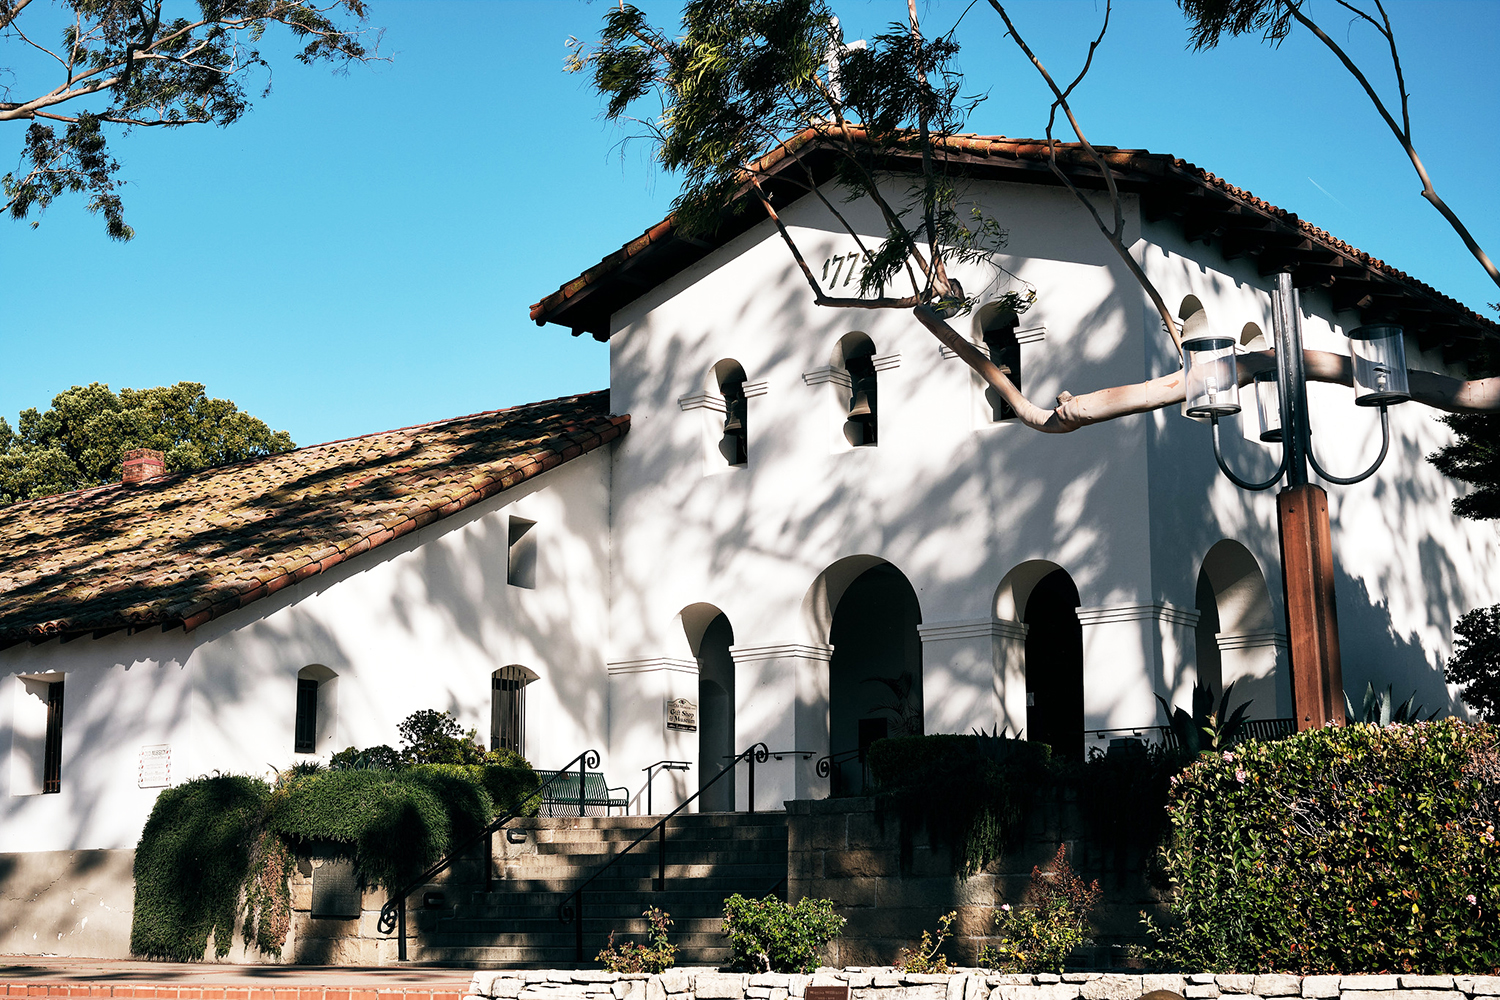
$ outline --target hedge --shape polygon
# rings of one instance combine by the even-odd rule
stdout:
[[[1169,811],[1173,837],[1162,855],[1173,886],[1167,923],[1148,927],[1156,942],[1154,960],[1163,966],[1220,972],[1364,973],[1368,972],[1479,973],[1500,969],[1500,846],[1495,838],[1500,819],[1500,730],[1452,720],[1381,727],[1363,724],[1309,731],[1281,741],[1242,744],[1229,751],[1203,755],[1174,780]]]

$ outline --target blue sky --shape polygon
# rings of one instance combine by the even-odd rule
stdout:
[[[528,306],[664,216],[678,185],[653,167],[644,143],[620,149],[621,131],[598,120],[599,103],[580,78],[562,73],[567,36],[593,37],[606,8],[602,3],[373,1],[371,22],[386,28],[382,49],[392,60],[337,75],[293,63],[268,37],[275,87],[234,127],[138,132],[115,143],[134,242],[114,244],[77,200],[57,202],[35,229],[0,219],[0,414],[9,418],[72,385],[100,381],[120,389],[196,380],[306,444],[601,387],[607,383],[607,347],[528,320]],[[1278,50],[1240,39],[1205,54],[1189,52],[1182,18],[1172,2],[1129,0],[1116,6],[1108,37],[1074,103],[1091,141],[1178,154],[1378,256],[1481,311],[1500,294],[1438,215],[1417,196],[1421,185],[1356,85],[1314,40],[1299,33]],[[1408,2],[1391,5],[1410,91],[1417,144],[1439,189],[1493,255],[1500,253],[1500,212],[1495,164],[1500,162],[1500,2]],[[1041,84],[986,5],[933,2],[922,6],[929,29],[945,29],[959,19],[960,64],[971,90],[990,94],[971,121],[972,131],[1019,136],[1043,134],[1048,104]],[[1072,77],[1099,23],[1102,2],[1013,3],[1013,18],[1056,77]],[[1360,57],[1386,95],[1393,90],[1375,35],[1313,0],[1327,30]],[[905,3],[835,3],[851,40],[904,16]],[[0,124],[0,171],[16,165],[24,126]],[[8,44],[0,53],[18,88],[31,81]],[[676,5],[653,4],[656,21],[675,21]]]

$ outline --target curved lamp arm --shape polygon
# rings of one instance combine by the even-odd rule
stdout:
[[[1338,485],[1351,485],[1356,484],[1368,478],[1379,468],[1387,454],[1390,442],[1390,437],[1387,405],[1379,405],[1382,434],[1382,444],[1379,454],[1372,465],[1365,471],[1353,477],[1345,478],[1334,476],[1325,471],[1318,462],[1313,452],[1310,440],[1308,444],[1308,457],[1313,468],[1321,478]]]
[[[1239,488],[1249,491],[1263,491],[1276,485],[1285,473],[1287,460],[1285,447],[1283,447],[1281,462],[1272,477],[1261,483],[1252,483],[1237,476],[1228,466],[1222,454],[1220,445],[1218,417],[1213,417],[1212,422],[1212,435],[1214,456],[1219,467],[1226,477]]]

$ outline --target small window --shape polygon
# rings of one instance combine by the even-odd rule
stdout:
[[[877,374],[874,363],[875,348],[870,339],[862,334],[851,334],[841,341],[842,366],[848,375],[850,384],[847,417],[844,429],[845,437],[851,446],[874,446],[878,440],[879,411]]]
[[[536,676],[523,667],[511,665],[495,672],[492,676],[491,732],[490,743],[491,749],[507,749],[524,755],[525,715],[525,688]]]
[[[316,679],[298,678],[294,744],[294,752],[311,754],[316,752],[318,684]]]
[[[300,754],[330,753],[334,743],[337,718],[337,674],[325,666],[314,664],[298,670],[294,726],[294,752]]]
[[[983,338],[991,360],[1019,390],[1023,391],[1021,360],[1021,347],[1017,337],[1018,320],[1015,313],[999,313],[984,327]],[[1015,418],[1017,414],[993,387],[986,387],[985,397],[991,409],[991,416],[994,421],[1001,421]]]
[[[512,516],[509,520],[509,533],[507,582],[513,586],[534,590],[536,583],[536,541],[535,522]]]
[[[43,783],[43,793],[60,793],[64,682],[58,681],[47,685],[47,717],[44,750]]]

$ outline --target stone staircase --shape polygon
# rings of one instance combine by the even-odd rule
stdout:
[[[656,823],[658,816],[558,817],[517,820],[494,837],[495,879],[492,890],[463,892],[453,883],[446,887],[457,905],[420,913],[408,948],[410,961],[518,968],[561,968],[575,965],[575,927],[559,921],[558,908],[570,893]],[[647,922],[641,915],[649,906],[664,909],[673,921],[668,940],[677,947],[677,965],[723,965],[730,953],[722,931],[723,899],[732,894],[785,898],[787,869],[787,824],[784,812],[681,814],[667,824],[666,889],[655,891],[659,849],[654,835],[621,859],[587,888],[583,905],[584,961],[590,964],[615,931],[615,942],[646,941]],[[523,844],[511,840],[524,832]]]

